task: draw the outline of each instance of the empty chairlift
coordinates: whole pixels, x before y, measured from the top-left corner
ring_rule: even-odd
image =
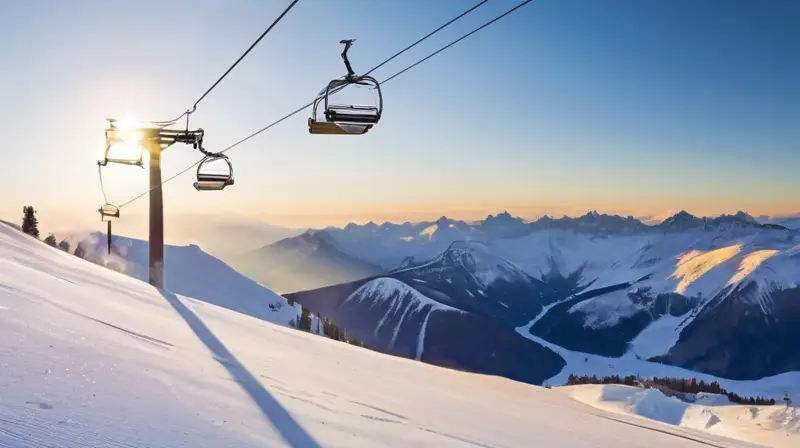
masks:
[[[102,222],[107,222],[107,250],[109,255],[111,255],[112,241],[112,227],[111,222],[117,220],[120,216],[120,211],[118,206],[111,204],[106,203],[98,210],[100,213]]]
[[[312,116],[308,121],[310,134],[343,135],[363,135],[378,123],[381,117],[383,105],[382,95],[378,81],[370,76],[356,76],[350,64],[347,53],[355,40],[343,40],[339,42],[346,46],[341,54],[348,72],[344,77],[330,81],[326,87],[321,91],[313,104]],[[374,100],[374,104],[369,105],[345,103],[336,99],[341,96],[339,92],[350,86],[360,89],[369,89]],[[319,111],[321,105],[323,110]],[[320,120],[324,116],[324,121]]]
[[[120,218],[120,211],[118,206],[110,204],[104,204],[99,210],[101,217],[101,222],[112,221]]]
[[[202,160],[197,169],[197,180],[194,184],[194,188],[199,191],[219,191],[230,185],[234,185],[233,168],[228,157],[222,154],[217,154],[207,153],[206,157]]]

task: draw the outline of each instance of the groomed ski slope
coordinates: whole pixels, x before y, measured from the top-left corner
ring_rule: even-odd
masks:
[[[575,401],[562,393],[502,379],[453,371],[385,355],[283,327],[193,299],[156,291],[145,283],[62,252],[0,224],[0,446],[17,448],[64,447],[365,447],[398,446],[431,447],[658,447],[753,446],[717,436],[609,413]]]

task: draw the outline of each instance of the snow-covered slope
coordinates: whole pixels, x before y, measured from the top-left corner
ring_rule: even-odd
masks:
[[[560,388],[558,390],[582,402],[606,410],[622,414],[639,416],[671,425],[707,431],[712,433],[744,440],[762,445],[779,448],[792,448],[800,446],[800,408],[795,407],[789,408],[782,404],[771,406],[756,406],[732,405],[725,399],[719,400],[715,403],[708,399],[695,403],[686,403],[674,397],[669,397],[655,389],[643,389],[619,385],[582,385]]]
[[[647,357],[667,354],[699,316],[707,316],[713,326],[698,324],[697,339],[685,339],[685,345],[695,351],[681,350],[665,361],[733,378],[752,379],[798,369],[800,359],[790,346],[778,342],[787,339],[800,316],[797,306],[800,280],[799,233],[790,230],[732,227],[720,229],[689,229],[671,232],[599,237],[590,234],[561,230],[535,232],[521,239],[493,241],[491,246],[495,252],[513,261],[532,275],[560,275],[574,278],[580,295],[559,298],[563,303],[555,307],[532,328],[535,334],[567,348],[610,356],[620,356],[627,352]],[[742,351],[749,343],[737,337],[743,327],[736,323],[746,317],[754,321],[749,335],[765,344],[777,343],[763,354],[776,362],[750,358],[755,353]],[[740,365],[752,366],[745,372],[732,363]],[[798,362],[777,362],[781,359]]]
[[[477,241],[455,241],[445,251],[429,260],[417,263],[411,263],[406,267],[392,271],[390,275],[418,289],[424,294],[435,298],[440,302],[464,310],[509,323],[511,328],[527,321],[538,313],[551,300],[560,298],[552,293],[559,288],[553,285],[548,285],[545,280],[532,277],[514,263],[496,254],[484,243]]]
[[[165,286],[167,290],[269,321],[284,324],[297,317],[298,311],[291,307],[283,308],[286,303],[285,299],[241,274],[220,260],[208,254],[195,245],[183,246],[165,245]],[[112,254],[108,255],[105,235],[93,232],[92,234],[76,235],[71,243],[73,249],[80,243],[85,252],[84,258],[137,279],[147,281],[149,276],[148,271],[148,245],[146,241],[118,236],[114,236],[112,243]]]
[[[418,328],[416,342],[416,353],[414,359],[421,360],[424,352],[426,331],[429,319],[434,312],[441,312],[462,313],[462,311],[432,300],[410,287],[399,281],[392,278],[378,278],[363,285],[345,299],[342,308],[355,307],[366,303],[369,309],[376,307],[386,310],[375,326],[374,333],[376,337],[382,330],[391,332],[389,337],[389,350],[394,350],[403,325],[411,325]]]
[[[162,447],[366,446],[489,447],[543,446],[598,447],[699,447],[709,443],[729,447],[748,445],[682,428],[665,430],[652,423],[596,411],[559,393],[500,378],[453,371],[385,355],[286,328],[187,297],[158,292],[145,283],[49,247],[6,226],[0,224],[0,356],[3,361],[0,379],[0,446],[13,448]]]

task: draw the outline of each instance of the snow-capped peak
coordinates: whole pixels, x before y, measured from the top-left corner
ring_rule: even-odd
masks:
[[[510,282],[515,282],[519,281],[530,282],[528,275],[517,265],[494,253],[484,244],[484,243],[477,241],[455,241],[442,256],[444,266],[461,267],[471,274],[486,288],[498,279],[504,279]]]
[[[383,277],[371,281],[363,285],[348,297],[345,302],[352,300],[361,301],[367,298],[372,301],[401,300],[405,297],[410,297],[410,303],[406,305],[412,306],[415,310],[419,310],[425,306],[430,305],[432,310],[440,310],[459,311],[454,308],[431,299],[401,281],[387,277]]]

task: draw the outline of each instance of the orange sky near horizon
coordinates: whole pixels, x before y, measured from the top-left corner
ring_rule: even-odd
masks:
[[[774,217],[800,216],[800,206],[763,203],[730,203],[723,201],[711,204],[704,204],[699,201],[682,201],[681,206],[666,204],[662,207],[652,204],[635,208],[622,205],[598,203],[592,206],[584,204],[562,205],[498,203],[470,204],[405,204],[398,206],[363,205],[359,206],[336,204],[298,204],[292,207],[275,204],[265,207],[236,207],[232,205],[225,210],[218,210],[216,206],[210,211],[196,209],[177,212],[166,211],[165,221],[167,232],[176,231],[187,222],[182,217],[190,216],[200,222],[222,218],[243,222],[258,222],[295,229],[318,228],[329,226],[343,227],[350,222],[365,224],[370,221],[380,224],[386,221],[397,223],[434,220],[444,215],[449,218],[469,221],[483,219],[490,214],[495,215],[504,211],[528,220],[534,220],[544,215],[555,216],[580,216],[592,210],[602,213],[635,217],[649,224],[657,223],[681,210],[685,210],[697,216],[713,216],[733,213],[742,210],[756,217],[763,215]],[[59,233],[90,230],[105,231],[93,209],[80,211],[51,204],[35,204],[42,231]],[[146,216],[146,200],[137,207],[123,210],[122,220],[118,225],[132,236],[144,237],[147,233]],[[19,211],[6,210],[0,213],[0,218],[16,223],[22,219],[21,206]],[[274,210],[268,214],[262,210]],[[169,226],[172,221],[177,227]]]

